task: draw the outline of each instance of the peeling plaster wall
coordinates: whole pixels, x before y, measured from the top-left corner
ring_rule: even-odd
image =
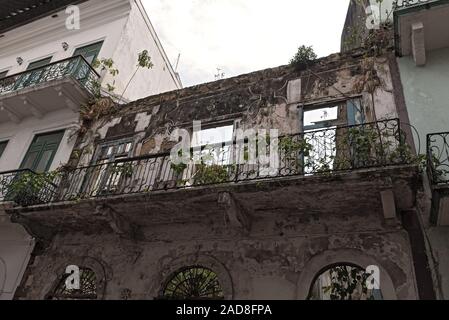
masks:
[[[388,277],[392,279],[394,290],[390,292],[387,287],[383,293],[386,297],[402,299],[417,299],[415,284],[407,233],[403,231],[379,227],[374,225],[366,226],[367,230],[358,232],[314,232],[310,229],[300,231],[296,222],[290,229],[284,228],[282,233],[274,229],[275,221],[267,219],[257,221],[256,230],[248,235],[236,234],[219,222],[208,221],[204,224],[166,225],[159,225],[144,231],[153,237],[153,241],[136,242],[124,239],[109,233],[93,235],[79,234],[68,234],[55,238],[51,248],[42,256],[37,256],[28,268],[28,276],[16,298],[33,299],[42,299],[50,293],[65,267],[70,264],[75,264],[83,257],[95,258],[102,266],[104,271],[97,276],[104,277],[106,284],[104,299],[122,299],[121,294],[127,289],[131,291],[130,299],[156,299],[170,275],[181,267],[199,265],[210,267],[218,273],[227,299],[306,299],[300,292],[307,291],[313,283],[302,283],[299,279],[313,258],[331,251],[337,255],[341,251],[352,249],[355,253],[351,255],[353,261],[365,268],[363,260],[370,259],[387,272],[380,277],[385,277],[385,287]],[[339,219],[330,218],[334,221],[327,224],[332,228],[340,228]],[[324,219],[317,219],[310,227],[324,223]],[[353,221],[363,222],[363,216]],[[327,263],[318,267],[325,268]]]
[[[136,144],[134,155],[136,156],[168,151],[174,145],[169,140],[171,132],[176,128],[185,128],[191,131],[194,120],[201,120],[203,126],[211,124],[236,122],[239,129],[279,129],[280,134],[294,134],[301,131],[302,109],[324,105],[352,98],[361,98],[365,109],[367,121],[398,118],[393,92],[391,76],[387,58],[382,57],[378,58],[368,57],[354,52],[350,54],[335,54],[319,60],[310,69],[296,70],[288,66],[264,70],[232,78],[157,95],[136,101],[124,106],[118,114],[100,120],[92,126],[89,134],[82,138],[77,150],[87,147],[94,148],[99,143],[116,139],[122,137],[142,133],[142,140]],[[295,94],[288,91],[289,86],[300,78],[300,85],[295,88],[298,101],[289,101],[289,95]],[[81,164],[87,164],[91,158],[84,158]]]

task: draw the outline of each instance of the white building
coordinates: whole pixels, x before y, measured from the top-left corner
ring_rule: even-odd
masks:
[[[136,69],[138,54],[147,49],[154,65],[151,69],[139,70],[123,96],[127,101],[182,88],[179,77],[172,67],[153,28],[140,0],[85,0],[17,1],[11,0],[0,3],[0,181],[18,169],[28,169],[38,172],[54,170],[67,162],[75,142],[73,135],[79,125],[79,108],[93,97],[95,83],[100,83],[104,87],[115,80],[115,93],[120,97]],[[18,226],[11,224],[0,208],[0,299],[12,299],[35,242]],[[120,73],[114,78],[105,71],[95,70],[89,65],[96,59],[111,58]],[[0,197],[5,197],[1,189]]]

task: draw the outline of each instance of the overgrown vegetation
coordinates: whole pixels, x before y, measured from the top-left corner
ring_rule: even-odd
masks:
[[[1,188],[6,191],[5,199],[8,201],[12,201],[24,207],[41,203],[48,199],[52,196],[56,186],[54,183],[57,177],[59,177],[61,173],[59,171],[55,171],[42,173],[37,173],[24,171],[18,173],[11,179],[4,179],[0,181]]]
[[[194,181],[195,185],[203,185],[216,184],[223,183],[229,181],[229,174],[228,170],[232,168],[232,166],[228,166],[213,164],[210,165],[206,164],[200,164],[196,165],[196,169],[194,177]]]
[[[360,268],[343,265],[341,266],[336,266],[327,271],[324,275],[330,278],[330,284],[322,288],[323,292],[329,296],[331,300],[374,300],[374,296],[367,286],[367,281],[370,275]]]
[[[86,104],[81,106],[80,115],[81,127],[77,133],[82,134],[86,133],[93,123],[101,118],[115,114],[118,111],[117,104],[111,97],[103,96],[101,92],[101,83],[97,80],[94,84],[95,91],[94,98]],[[116,82],[115,78],[120,72],[115,65],[113,59],[109,58],[103,58],[101,59],[96,59],[93,63],[93,68],[99,68],[101,72],[105,72],[112,77],[112,83],[106,83],[106,91],[112,95],[116,89]],[[154,66],[149,55],[148,50],[144,50],[138,54],[136,69],[126,85],[118,101],[122,101],[123,97],[137,73],[140,69],[145,68],[150,69]]]
[[[312,46],[308,46],[302,45],[298,48],[298,50],[294,56],[290,61],[290,65],[298,69],[303,68],[309,64],[311,62],[317,59],[317,56]]]

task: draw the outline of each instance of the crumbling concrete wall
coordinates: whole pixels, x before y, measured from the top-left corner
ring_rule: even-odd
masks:
[[[72,165],[89,165],[99,142],[109,141],[128,136],[134,136],[134,156],[153,154],[170,150],[174,144],[170,139],[171,132],[176,128],[184,128],[192,131],[193,120],[202,121],[203,126],[220,123],[235,123],[238,129],[278,129],[280,134],[294,134],[302,131],[302,110],[314,107],[343,101],[352,98],[361,98],[367,122],[380,120],[398,118],[396,108],[388,59],[384,57],[372,57],[362,51],[343,54],[335,54],[317,61],[306,68],[298,69],[287,66],[264,70],[228,79],[149,97],[120,107],[119,111],[90,124],[86,134],[80,138],[71,161]]]
[[[227,299],[305,299],[314,279],[306,275],[310,273],[315,277],[320,271],[334,263],[351,263],[364,267],[373,264],[381,268],[381,285],[382,293],[386,299],[416,299],[417,295],[414,280],[413,264],[406,232],[394,227],[384,227],[378,213],[366,211],[362,214],[340,212],[332,216],[297,212],[288,218],[284,216],[277,218],[267,212],[265,219],[254,220],[251,233],[245,234],[239,233],[224,225],[224,221],[205,219],[202,223],[162,224],[144,229],[150,239],[143,241],[133,241],[108,232],[89,236],[83,233],[59,234],[45,254],[36,256],[30,265],[17,299],[44,299],[52,291],[68,265],[75,264],[95,270],[99,279],[99,299],[153,299],[159,297],[167,280],[176,271],[184,267],[201,265],[210,268],[217,273]]]

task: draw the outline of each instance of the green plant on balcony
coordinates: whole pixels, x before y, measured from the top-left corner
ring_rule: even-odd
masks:
[[[120,163],[122,164],[117,164],[112,167],[111,174],[126,178],[132,176],[134,171],[133,168],[132,163]]]
[[[188,167],[186,163],[185,164],[186,159],[183,159],[183,150],[179,150],[178,153],[179,159],[182,159],[182,161],[180,163],[176,164],[172,162],[171,162],[170,166],[173,171],[175,174],[176,179],[178,179],[182,178],[182,174],[183,174],[185,169]],[[189,161],[193,160],[190,157]],[[180,182],[182,181],[177,181]]]
[[[352,159],[355,163],[355,166],[368,166],[375,162],[379,161],[378,156],[384,154],[385,145],[380,138],[378,132],[370,127],[365,127],[355,127],[348,130],[349,145],[352,150]]]
[[[55,171],[51,172],[41,173],[27,172],[19,172],[11,181],[0,181],[3,190],[6,190],[5,200],[12,201],[22,206],[27,206],[41,203],[43,199],[41,197],[43,193],[49,192],[52,188],[54,180],[60,175],[60,172]]]
[[[204,163],[196,166],[196,171],[194,177],[194,182],[196,185],[200,185],[217,184],[227,182],[229,179],[229,174],[228,170],[234,166],[226,166],[214,164],[209,165]]]
[[[176,176],[177,177],[181,176],[186,168],[187,168],[187,165],[184,163],[175,164],[171,163],[171,168],[174,172]]]
[[[306,139],[295,139],[291,136],[287,136],[280,139],[279,144],[279,151],[282,153],[283,159],[290,167],[292,166],[297,169],[304,169],[312,166],[312,162],[313,160],[310,156],[313,149],[313,145],[309,143]]]

